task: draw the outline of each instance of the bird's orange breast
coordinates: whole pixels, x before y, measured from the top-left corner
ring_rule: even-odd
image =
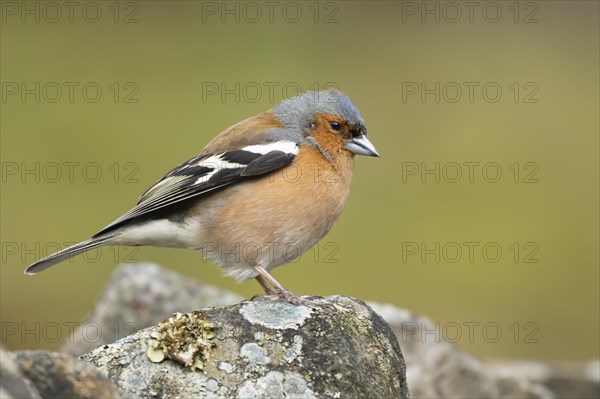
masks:
[[[197,236],[203,248],[220,246],[219,251],[229,253],[224,256],[217,254],[209,255],[210,259],[227,267],[236,267],[251,264],[254,256],[257,255],[256,263],[268,269],[290,261],[305,252],[327,233],[341,214],[349,193],[353,167],[353,159],[350,154],[337,157],[334,163],[329,162],[313,147],[304,144],[291,165],[256,179],[240,183],[210,197],[214,209],[206,209],[201,202],[191,211],[203,219],[202,227]],[[283,249],[287,250],[287,255],[280,253]],[[233,253],[239,250],[239,256]]]

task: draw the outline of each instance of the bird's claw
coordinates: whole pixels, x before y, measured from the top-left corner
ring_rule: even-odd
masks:
[[[276,302],[286,302],[294,304],[294,305],[303,306],[310,308],[324,308],[335,309],[334,305],[330,303],[325,301],[323,297],[314,295],[302,297],[297,296],[288,291],[283,291],[283,292],[275,294],[256,295],[251,298],[252,301],[261,299],[265,299]]]

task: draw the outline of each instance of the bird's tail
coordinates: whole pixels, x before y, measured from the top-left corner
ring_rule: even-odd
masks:
[[[52,266],[92,249],[100,247],[105,245],[109,245],[109,239],[112,237],[104,237],[100,238],[92,238],[59,251],[36,262],[29,266],[25,271],[25,274],[32,275],[42,271]]]

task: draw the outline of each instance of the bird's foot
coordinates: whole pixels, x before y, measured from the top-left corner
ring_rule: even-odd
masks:
[[[270,286],[263,276],[259,275],[255,277],[255,278],[264,290],[267,295],[277,295],[278,291],[277,291]]]
[[[258,295],[253,296],[250,300],[267,299],[276,302],[286,302],[291,303],[295,305],[304,306],[310,308],[336,308],[333,304],[326,302],[324,298],[319,296],[310,296],[300,297],[295,295],[288,290],[282,292],[274,294]]]
[[[270,300],[277,301],[285,301],[297,305],[305,306],[311,308],[315,308],[320,307],[325,308],[334,308],[336,307],[324,300],[324,298],[316,296],[304,297],[299,297],[293,294],[269,274],[267,270],[255,264],[254,268],[258,274],[255,278],[265,291],[266,295],[262,296]],[[254,296],[252,300],[256,299],[258,296]]]

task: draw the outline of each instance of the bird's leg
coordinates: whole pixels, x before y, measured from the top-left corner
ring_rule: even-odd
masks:
[[[302,298],[297,296],[292,293],[281,284],[263,268],[259,266],[252,266],[259,274],[256,279],[263,288],[268,296],[275,296],[279,299],[282,299],[296,305],[301,305],[312,308],[317,307],[330,308],[334,308],[334,306],[326,301],[324,302],[322,297],[310,297],[310,299]]]
[[[313,305],[308,301],[303,299],[297,296],[292,293],[281,284],[273,277],[263,268],[259,266],[253,266],[254,268],[259,274],[256,279],[258,280],[260,284],[264,287],[263,283],[269,282],[268,283],[279,292],[274,292],[275,295],[284,300],[294,304],[308,306]],[[260,277],[264,280],[261,284],[259,277]]]
[[[259,276],[254,277],[261,286],[267,295],[276,295],[279,293],[273,289],[267,282],[262,275],[257,275]]]
[[[260,275],[256,277],[258,280],[259,276],[263,281],[264,282],[268,282],[271,286],[277,290],[277,293],[281,293],[285,291],[290,292],[282,285],[263,268],[259,266],[253,266],[253,267],[259,274]]]

